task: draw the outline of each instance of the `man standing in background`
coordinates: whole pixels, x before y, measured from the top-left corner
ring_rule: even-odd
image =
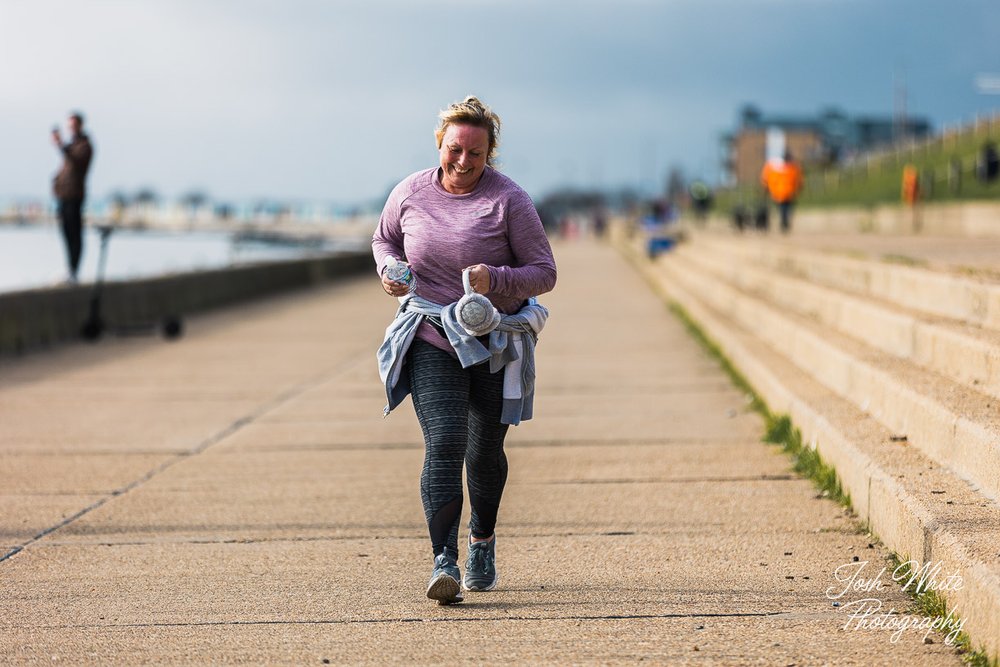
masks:
[[[70,275],[69,280],[75,284],[82,251],[82,231],[83,227],[82,210],[86,192],[85,183],[93,153],[89,138],[83,131],[84,117],[78,112],[74,112],[68,117],[67,126],[71,136],[69,143],[63,143],[58,126],[52,129],[52,141],[63,155],[64,160],[60,170],[54,179],[53,190],[58,203],[58,213],[67,250]]]
[[[791,210],[795,200],[801,189],[803,181],[801,169],[793,159],[792,153],[785,151],[783,158],[770,160],[764,165],[761,175],[761,181],[771,199],[778,207],[780,215],[781,232],[786,233],[790,232],[791,216]]]

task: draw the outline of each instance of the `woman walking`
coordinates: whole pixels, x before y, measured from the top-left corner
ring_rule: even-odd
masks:
[[[384,291],[402,302],[379,351],[380,372],[387,391],[387,413],[410,394],[426,442],[420,489],[435,561],[426,596],[445,605],[463,600],[462,588],[471,591],[492,590],[497,584],[495,523],[508,470],[503,445],[508,426],[531,418],[534,381],[534,345],[549,313],[533,298],[554,288],[557,273],[549,244],[531,199],[517,184],[494,169],[501,119],[474,96],[441,111],[435,135],[439,152],[439,166],[411,174],[390,192],[371,244]],[[458,533],[463,501],[462,466],[467,470],[471,523],[464,579],[458,567]],[[407,264],[411,273],[396,281],[385,270],[398,261]]]

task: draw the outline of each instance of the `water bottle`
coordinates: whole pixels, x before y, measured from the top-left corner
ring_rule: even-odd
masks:
[[[386,261],[386,277],[394,281],[402,282],[408,286],[408,294],[414,291],[416,283],[416,277],[411,271],[409,267],[406,263],[398,261],[395,257],[389,256]]]

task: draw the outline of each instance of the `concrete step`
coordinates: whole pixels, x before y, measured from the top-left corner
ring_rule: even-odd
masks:
[[[834,392],[875,417],[899,437],[906,436],[909,443],[940,464],[948,467],[972,484],[987,497],[994,500],[1000,496],[1000,432],[997,422],[996,400],[955,383],[944,377],[860,343],[806,318],[786,311],[702,271],[682,255],[662,259],[658,267],[682,288],[697,294],[706,302],[757,334],[795,364]]]
[[[758,264],[743,262],[734,253],[720,252],[718,247],[705,248],[699,242],[678,247],[677,254],[698,265],[699,270],[710,273],[782,308],[806,316],[875,348],[946,376],[958,383],[1000,399],[1000,332],[925,314],[874,298],[857,296],[835,289],[814,284],[802,279]]]
[[[947,467],[941,465],[916,448],[892,440],[893,432],[802,370],[772,346],[797,347],[798,340],[773,337],[773,332],[757,325],[746,326],[735,307],[743,307],[737,300],[712,304],[700,285],[688,284],[671,268],[677,258],[666,257],[653,264],[630,246],[622,246],[634,263],[663,295],[683,307],[714,340],[775,413],[789,415],[809,444],[836,470],[856,512],[885,544],[905,559],[913,558],[921,564],[941,564],[942,572],[960,574],[963,586],[945,594],[949,608],[966,620],[965,630],[994,656],[1000,648],[1000,509]]]
[[[881,300],[928,315],[944,317],[1000,331],[1000,284],[981,277],[956,275],[952,273],[854,257],[838,253],[803,249],[790,244],[749,237],[739,237],[723,234],[702,233],[694,235],[699,244],[733,257],[804,278],[814,283]]]

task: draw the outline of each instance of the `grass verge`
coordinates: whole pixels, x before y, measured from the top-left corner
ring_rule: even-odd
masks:
[[[948,615],[948,605],[946,599],[937,591],[929,588],[918,592],[915,587],[903,589],[914,602],[913,611],[919,615],[935,619],[946,619]],[[963,663],[972,667],[998,667],[1000,661],[990,659],[985,649],[981,647],[977,649],[973,647],[972,641],[968,634],[963,631],[958,633],[954,640],[953,645],[962,656]],[[894,573],[899,575],[898,581],[909,580],[914,573],[910,564],[910,559],[903,560],[894,552],[890,552],[890,560],[892,564]]]

